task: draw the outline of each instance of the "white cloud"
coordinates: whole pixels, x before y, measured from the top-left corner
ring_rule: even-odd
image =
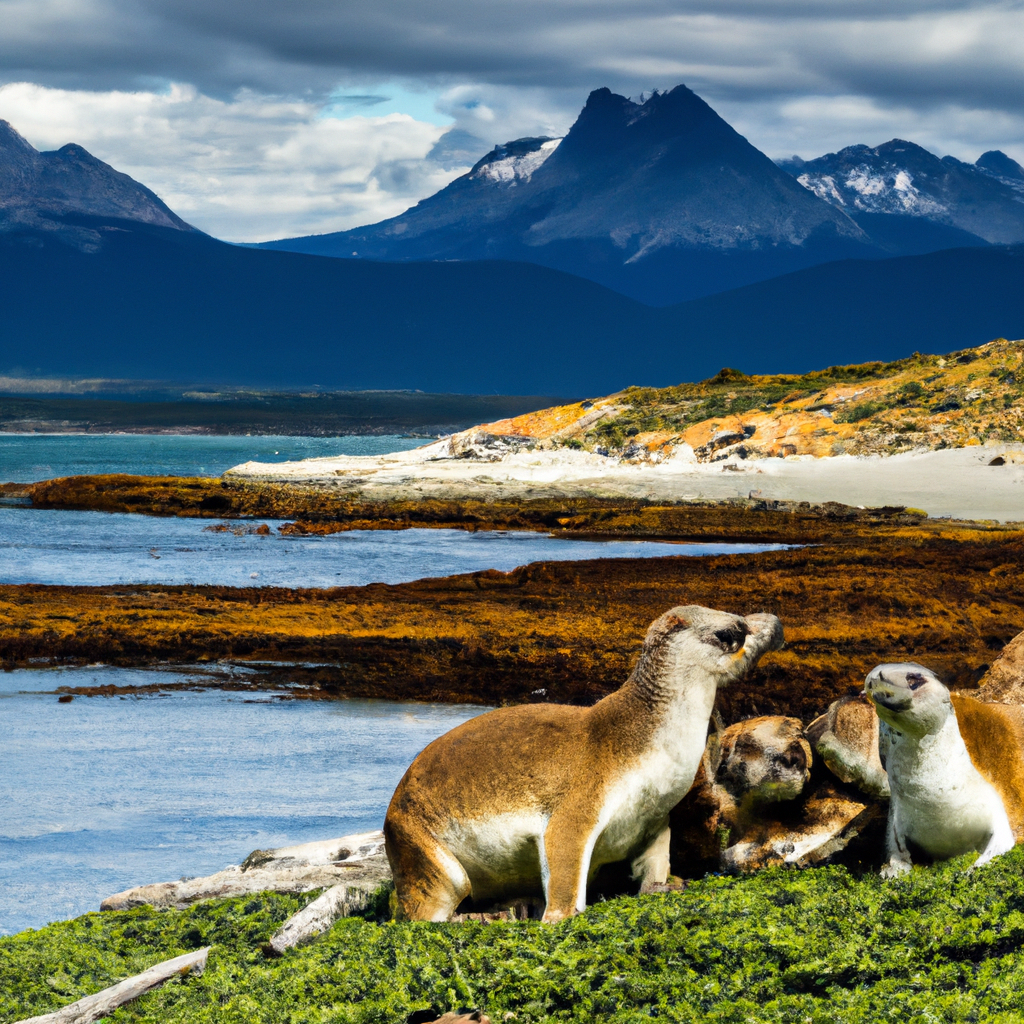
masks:
[[[775,158],[797,155],[809,159],[859,143],[875,146],[894,138],[912,141],[940,156],[950,155],[972,163],[986,150],[1001,149],[1024,164],[1024,114],[972,109],[950,103],[919,109],[910,105],[884,104],[863,96],[822,96],[801,98],[758,105],[726,101],[719,105],[719,112],[755,145]]]
[[[206,97],[190,86],[175,85],[163,93],[51,89],[21,82],[0,87],[0,114],[39,149],[53,149],[73,141],[155,191],[179,216],[212,235],[234,241],[250,241],[349,228],[398,214],[423,196],[439,189],[464,168],[445,170],[425,157],[446,129],[399,113],[378,116],[324,117],[318,104],[269,98],[243,90],[229,101]]]
[[[1024,161],[1024,2],[1020,0],[686,0],[522,0],[375,0],[374,4],[314,0],[0,0],[0,81],[38,83],[0,87],[0,113],[39,146],[75,140],[158,191],[182,215],[215,234],[240,240],[337,229],[381,219],[430,194],[496,143],[525,135],[562,135],[594,87],[607,86],[628,96],[685,82],[768,154],[814,156],[858,142],[873,144],[898,136],[968,160],[993,147]],[[447,145],[428,155],[450,119],[454,123]]]

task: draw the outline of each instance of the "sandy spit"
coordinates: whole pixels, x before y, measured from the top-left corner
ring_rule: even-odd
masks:
[[[925,510],[930,516],[1024,522],[1024,444],[989,445],[882,456],[795,457],[698,463],[687,445],[662,462],[631,462],[569,449],[490,452],[457,455],[446,438],[418,449],[386,456],[321,458],[280,464],[248,462],[227,471],[228,478],[323,487],[340,494],[372,500],[431,498],[454,500],[500,498],[597,497],[639,498],[656,501],[749,497],[816,502],[834,501],[856,506],[901,505]]]

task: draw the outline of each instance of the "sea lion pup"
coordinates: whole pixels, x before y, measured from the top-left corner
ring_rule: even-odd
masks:
[[[705,752],[691,789],[671,813],[671,872],[689,877],[722,870],[753,870],[761,864],[732,863],[729,855],[738,842],[747,849],[751,832],[761,833],[766,820],[775,818],[773,803],[789,802],[800,796],[810,776],[811,750],[802,733],[802,723],[797,719],[779,716],[763,716],[739,722],[709,736]]]
[[[671,814],[671,872],[686,877],[698,877],[708,871],[751,872],[774,864],[809,865],[821,863],[842,852],[876,814],[876,810],[846,791],[822,767],[814,765],[810,747],[799,719],[767,715],[731,725],[720,734],[712,735],[692,788]],[[874,720],[874,711],[864,706]]]
[[[743,617],[696,606],[672,608],[650,626],[636,666],[622,687],[590,708],[538,704],[495,710],[466,722],[433,742],[417,757],[397,787],[384,821],[386,852],[393,871],[400,916],[413,920],[446,921],[467,896],[476,903],[544,895],[544,921],[556,922],[586,908],[586,885],[601,865],[630,860],[634,878],[647,885],[665,882],[668,872],[668,813],[689,790],[702,756],[717,688],[743,676],[765,652],[782,646],[782,625],[774,615],[759,614]]]
[[[879,750],[888,775],[891,794],[886,839],[887,862],[880,872],[887,879],[909,872],[912,864],[911,845],[938,861],[978,851],[977,867],[1012,848],[1015,840],[1004,802],[997,790],[975,767],[959,729],[950,693],[931,671],[914,663],[879,665],[867,675],[865,690],[880,719]]]
[[[834,775],[844,783],[853,785],[863,793],[875,799],[888,800],[890,795],[889,781],[879,755],[879,720],[872,704],[864,695],[842,697],[831,704],[826,713],[811,722],[804,732],[815,752]]]

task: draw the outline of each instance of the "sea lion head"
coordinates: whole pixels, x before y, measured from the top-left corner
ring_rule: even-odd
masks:
[[[681,606],[672,609],[654,621],[648,631],[638,670],[665,678],[672,677],[683,683],[689,672],[702,671],[719,686],[740,678],[753,667],[766,651],[780,648],[784,642],[782,624],[776,616],[763,613],[742,616],[699,606]]]
[[[790,800],[799,796],[810,776],[811,748],[804,736],[802,724],[798,719],[779,716],[763,716],[735,724],[724,730],[721,737],[721,755],[715,780],[739,804],[763,804]]]
[[[949,691],[932,671],[916,663],[893,663],[876,666],[868,675],[865,684],[865,693],[871,701],[879,718],[897,731],[920,737],[938,731],[953,712]]]

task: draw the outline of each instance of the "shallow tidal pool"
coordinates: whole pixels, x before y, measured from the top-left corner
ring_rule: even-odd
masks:
[[[135,885],[208,874],[240,861],[253,850],[329,838],[380,827],[391,793],[414,756],[433,739],[486,708],[356,700],[321,702],[277,700],[270,694],[177,690],[143,696],[82,697],[60,704],[54,690],[61,686],[170,684],[188,681],[188,673],[98,667],[69,670],[17,670],[0,674],[0,807],[0,933],[11,933],[96,909],[103,897]]]
[[[136,584],[307,587],[320,588],[378,582],[397,583],[491,569],[506,571],[537,561],[731,554],[775,549],[782,545],[673,543],[625,540],[576,540],[534,532],[425,529],[344,532],[323,537],[279,534],[283,520],[231,521],[220,524],[201,518],[165,518],[140,515],[8,507],[0,509],[0,584],[32,583],[70,586]],[[261,524],[269,528],[264,536],[254,532]]]

